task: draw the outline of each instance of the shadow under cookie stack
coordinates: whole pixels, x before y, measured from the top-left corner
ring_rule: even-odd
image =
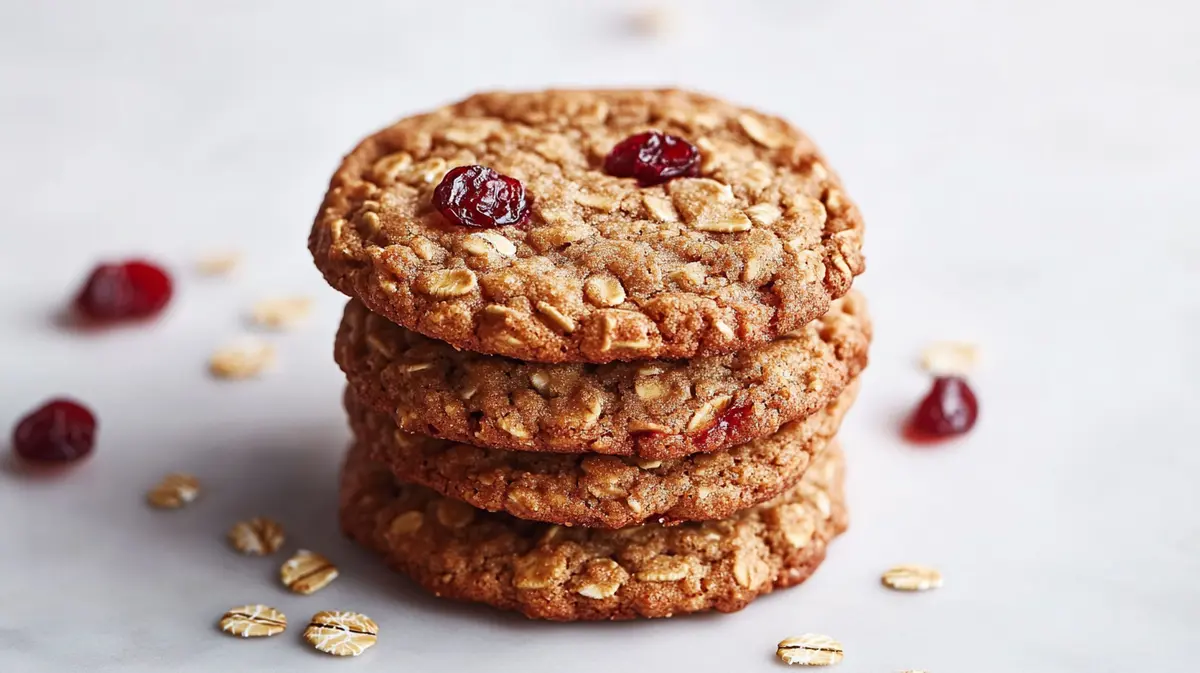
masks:
[[[806,580],[823,561],[827,544],[847,527],[842,454],[834,436],[855,397],[872,332],[862,298],[849,288],[863,266],[861,217],[810,140],[784,121],[706,96],[678,91],[552,91],[484,94],[398,123],[364,140],[334,175],[308,244],[329,283],[351,297],[337,336],[335,358],[349,380],[344,399],[354,437],[342,474],[340,516],[345,533],[434,594],[556,620],[623,619],[742,608],[756,597]]]

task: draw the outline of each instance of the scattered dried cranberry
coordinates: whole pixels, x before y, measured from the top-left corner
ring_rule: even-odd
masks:
[[[978,403],[975,395],[964,378],[953,376],[944,376],[935,378],[932,388],[914,411],[905,428],[905,435],[911,441],[922,443],[936,441],[963,434],[972,429],[976,422],[978,414]]]
[[[433,195],[433,205],[452,223],[464,226],[485,228],[523,223],[528,216],[529,210],[525,189],[520,181],[483,166],[473,165],[454,168],[448,172],[436,188]]]
[[[658,132],[647,132],[631,136],[616,145],[605,159],[605,172],[617,177],[634,177],[644,187],[663,183],[677,177],[689,177],[697,175],[701,156],[698,149],[687,141],[679,137]]]
[[[163,269],[152,263],[140,260],[132,260],[121,263],[99,265],[92,272],[74,300],[74,307],[81,316],[92,321],[107,322],[146,318],[156,315],[166,307],[172,296],[173,288],[171,279]]]
[[[88,455],[93,449],[96,427],[95,417],[86,407],[67,399],[55,399],[29,414],[19,421],[13,432],[13,447],[15,452],[23,458],[30,461],[50,463],[63,463],[76,461]]]
[[[693,437],[693,443],[702,450],[712,450],[718,447],[735,443],[740,439],[740,435],[746,422],[750,417],[753,410],[753,404],[744,404],[728,408],[716,417],[713,423],[703,429],[696,432]]]

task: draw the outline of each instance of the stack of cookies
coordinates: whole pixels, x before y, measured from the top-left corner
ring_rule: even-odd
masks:
[[[676,91],[489,93],[399,122],[364,140],[344,161],[333,178],[308,244],[329,284],[351,297],[337,336],[336,359],[348,378],[344,401],[355,439],[342,472],[341,520],[345,533],[436,595],[490,604],[538,618],[561,620],[661,617],[703,610],[736,611],[758,596],[805,580],[824,558],[827,543],[847,527],[837,430],[857,391],[856,378],[866,364],[870,328],[863,301],[849,286],[863,269],[861,217],[810,140],[784,121],[702,95]]]

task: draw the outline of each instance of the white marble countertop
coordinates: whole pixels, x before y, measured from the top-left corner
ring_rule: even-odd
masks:
[[[1180,1],[972,3],[949,0],[816,0],[675,3],[665,36],[632,35],[625,24],[633,2],[224,2],[60,1],[0,5],[0,177],[4,219],[0,249],[0,418],[5,428],[46,397],[66,393],[90,402],[102,420],[95,457],[58,479],[32,478],[5,456],[0,465],[0,669],[6,673],[317,670],[490,671],[776,671],[775,641],[810,630],[834,635],[846,645],[845,671],[1089,673],[1192,670],[1200,621],[1200,241],[1200,76],[1196,4]],[[346,438],[330,344],[343,300],[323,285],[304,248],[308,225],[336,160],[359,136],[401,115],[486,88],[677,83],[784,114],[814,134],[867,215],[869,272],[863,279],[878,325],[863,396],[846,424],[853,526],[809,584],[760,600],[741,613],[648,623],[551,625],[427,598],[340,537],[335,524],[336,469]],[[52,318],[93,261],[139,253],[168,261],[179,275],[179,299],[153,326],[82,336],[56,328]],[[922,450],[900,443],[895,424],[927,385],[913,362],[925,342],[947,338],[971,339],[983,347],[987,364],[976,378],[983,418],[972,436],[954,445]],[[270,640],[246,643],[217,634],[213,623],[226,608],[246,602],[273,603],[298,625],[322,608],[362,610],[381,623],[381,644],[355,661],[334,661],[300,643],[297,628]],[[314,296],[319,310],[302,329],[277,336],[280,368],[258,382],[221,384],[207,377],[204,364],[211,349],[245,331],[242,315],[257,298],[290,293]],[[277,516],[291,533],[290,545],[322,550],[342,567],[343,576],[315,597],[290,596],[274,580],[280,558],[245,559],[228,550],[222,535],[236,519],[257,514]],[[184,512],[150,511],[142,494],[162,473],[193,470],[207,485],[202,498]],[[919,596],[890,593],[877,584],[881,570],[904,560],[929,563],[945,571],[946,588]],[[199,279],[189,268],[199,252],[241,249],[248,263],[230,280]]]

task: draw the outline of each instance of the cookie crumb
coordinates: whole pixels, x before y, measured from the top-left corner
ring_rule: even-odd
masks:
[[[304,632],[304,639],[319,651],[336,656],[358,656],[377,643],[378,625],[367,616],[359,613],[338,611],[324,611],[314,614]]]
[[[981,356],[978,347],[974,344],[966,342],[944,341],[931,343],[923,349],[921,356],[921,367],[931,374],[938,376],[951,375],[964,376],[969,374],[978,366]]]
[[[227,535],[232,546],[238,551],[246,555],[261,556],[272,554],[280,548],[285,540],[285,534],[282,526],[273,520],[265,517],[257,517],[244,521],[239,522],[232,527]]]
[[[937,569],[915,564],[901,564],[893,567],[884,572],[881,578],[882,583],[889,588],[901,591],[923,591],[941,587],[943,583],[942,574]]]
[[[281,633],[286,629],[287,621],[286,616],[277,609],[261,604],[249,604],[230,609],[223,616],[219,622],[220,629],[224,632],[244,638],[268,637]]]
[[[843,657],[843,648],[841,643],[826,635],[809,633],[785,639],[778,644],[777,655],[782,661],[788,664],[795,664],[807,666],[825,666],[839,663]]]
[[[280,577],[283,584],[292,592],[307,595],[311,594],[323,588],[338,577],[338,569],[327,559],[321,555],[307,550],[300,550],[280,567]]]
[[[254,305],[251,317],[254,324],[263,327],[274,329],[285,329],[293,327],[308,317],[312,309],[312,299],[305,297],[284,297],[261,300]]]
[[[224,276],[233,272],[241,264],[241,254],[233,251],[217,251],[201,255],[196,261],[196,268],[199,273],[206,276]]]
[[[225,346],[214,352],[209,361],[210,372],[217,378],[238,380],[257,377],[275,362],[275,349],[273,345],[255,340],[246,340]]]
[[[158,483],[147,492],[147,501],[151,506],[161,509],[178,509],[193,501],[199,495],[200,485],[198,479],[190,474],[180,473],[172,473],[167,475]]]

